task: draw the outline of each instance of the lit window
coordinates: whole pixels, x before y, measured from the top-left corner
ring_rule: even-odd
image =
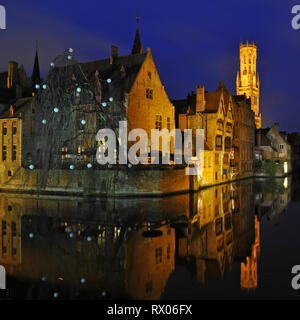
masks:
[[[160,115],[156,115],[155,129],[161,130],[162,128],[162,116]]]
[[[167,128],[170,132],[170,119],[171,118],[167,117]]]
[[[153,97],[153,90],[151,89],[146,89],[146,97],[147,99],[151,99],[152,101]]]
[[[280,144],[280,149],[283,150],[284,149],[284,145],[282,144]]]
[[[12,161],[16,161],[17,155],[17,149],[16,145],[13,145],[12,152]]]
[[[7,135],[7,127],[5,122],[3,125],[3,135]]]
[[[6,161],[7,157],[7,152],[6,154],[7,150],[7,148],[8,147],[4,146],[2,148],[2,160],[5,161]]]

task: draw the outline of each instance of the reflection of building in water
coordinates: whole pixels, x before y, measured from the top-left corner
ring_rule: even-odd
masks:
[[[0,199],[1,207],[0,214],[1,224],[0,235],[1,239],[0,258],[0,264],[5,266],[10,278],[22,279],[21,289],[14,294],[21,299],[17,294],[31,296],[35,293],[38,298],[49,298],[56,290],[62,297],[76,299],[85,291],[84,298],[88,298],[91,292],[101,297],[101,293],[106,292],[110,297],[119,298],[130,297],[136,299],[159,299],[163,291],[170,274],[174,270],[175,231],[167,225],[157,225],[162,234],[158,238],[145,238],[142,234],[146,227],[144,222],[136,214],[131,215],[123,210],[123,219],[115,202],[115,212],[110,211],[113,204],[102,203],[97,201],[87,203],[78,199],[72,201],[42,200],[2,195]],[[158,221],[154,214],[150,221]],[[166,206],[165,199],[162,207]]]
[[[230,272],[234,261],[240,262],[245,260],[247,256],[251,254],[251,248],[254,238],[254,208],[253,185],[252,180],[246,180],[241,182],[218,186],[202,190],[197,196],[197,213],[191,217],[189,225],[186,231],[179,236],[178,243],[178,249],[179,261],[192,267],[195,271],[197,275],[197,280],[200,284],[204,284],[207,277],[223,277],[226,272]]]
[[[1,238],[0,253],[0,262],[3,264],[10,264],[11,266],[10,270],[12,270],[13,266],[17,265],[21,263],[21,233],[20,212],[18,209],[16,214],[12,214],[13,207],[13,203],[1,194],[0,199],[0,234]]]
[[[257,280],[257,266],[260,250],[260,239],[259,222],[257,216],[255,216],[255,240],[252,246],[252,249],[251,256],[246,258],[246,263],[241,262],[241,277],[240,281],[241,287],[243,289],[251,290],[249,289],[256,289],[258,281]]]
[[[175,233],[174,229],[164,226],[158,230],[162,230],[164,236],[156,238],[144,238],[142,234],[143,228],[134,233],[128,241],[126,255],[127,260],[126,269],[126,277],[127,291],[133,299],[159,299],[164,290],[170,274],[174,270],[175,264],[174,253],[175,255]]]
[[[178,255],[185,258],[185,263],[194,264],[196,268],[197,278],[199,283],[204,283],[206,276],[213,276],[222,277],[227,269],[231,268],[233,260],[233,237],[231,196],[231,185],[224,185],[206,189],[198,193],[198,211],[190,220],[189,228],[185,237],[178,238]]]
[[[291,176],[282,179],[272,180],[272,182],[269,180],[263,180],[260,182],[259,189],[256,193],[255,197],[255,201],[256,211],[259,217],[265,216],[269,219],[275,224],[279,224],[281,214],[283,214],[287,208],[291,200],[291,184],[292,180]]]

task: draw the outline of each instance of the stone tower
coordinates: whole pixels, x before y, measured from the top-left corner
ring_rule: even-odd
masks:
[[[256,64],[257,58],[257,46],[253,43],[251,44],[247,42],[246,44],[240,43],[240,70],[237,74],[236,86],[237,88],[237,95],[241,95],[245,94],[247,98],[251,98],[251,107],[255,115],[255,123],[257,129],[261,128],[261,114],[259,111],[259,103],[260,87],[259,76],[257,72]]]

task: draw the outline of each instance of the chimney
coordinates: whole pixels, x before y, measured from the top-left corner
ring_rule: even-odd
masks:
[[[196,112],[204,112],[205,108],[205,89],[203,85],[199,86],[197,86],[196,91]]]
[[[115,60],[118,56],[118,47],[117,47],[113,45],[111,45],[111,51],[110,60],[110,64],[112,64],[116,61]]]
[[[18,79],[17,80],[18,67],[18,63],[14,61],[9,61],[8,64],[8,73],[7,84],[7,88],[11,88],[15,86]]]
[[[278,134],[279,132],[279,123],[278,122],[274,123],[274,126],[273,127]]]
[[[259,128],[256,132],[257,142],[257,147],[260,147],[261,145],[261,131]]]

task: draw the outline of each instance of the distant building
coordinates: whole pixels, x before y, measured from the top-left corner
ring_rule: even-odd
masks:
[[[245,94],[247,98],[251,98],[251,107],[255,115],[255,123],[257,129],[261,128],[261,124],[260,101],[260,83],[259,76],[257,72],[256,62],[257,60],[257,46],[253,43],[251,44],[247,42],[246,44],[240,43],[240,70],[237,74],[236,85],[237,91],[237,95],[241,95]]]
[[[257,130],[257,148],[263,152],[263,160],[286,161],[291,161],[291,146],[287,139],[287,134],[280,132],[278,123],[274,123],[273,127],[264,129]]]

